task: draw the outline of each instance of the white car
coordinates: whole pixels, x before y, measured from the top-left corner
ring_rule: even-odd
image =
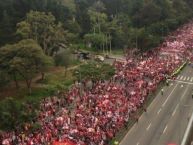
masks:
[[[95,60],[102,61],[102,63],[105,59],[103,56],[97,55],[95,56]]]

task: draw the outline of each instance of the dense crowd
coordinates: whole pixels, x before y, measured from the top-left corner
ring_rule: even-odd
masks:
[[[89,89],[80,83],[75,83],[69,91],[68,93],[62,93],[57,96],[48,97],[41,102],[37,120],[36,121],[41,125],[39,130],[32,132],[28,131],[28,126],[21,132],[14,132],[2,133],[0,137],[3,145],[47,145],[51,144],[55,141],[63,142],[64,141],[70,141],[78,145],[104,145],[108,143],[122,127],[126,126],[128,121],[133,117],[132,115],[138,108],[142,107],[149,94],[155,91],[160,82],[166,79],[177,68],[186,60],[192,59],[192,53],[191,48],[193,48],[193,22],[190,22],[169,35],[165,40],[165,42],[158,47],[141,55],[137,55],[133,56],[133,54],[129,53],[125,61],[116,61],[114,65],[116,69],[116,73],[111,80],[107,81],[101,80],[97,82]]]

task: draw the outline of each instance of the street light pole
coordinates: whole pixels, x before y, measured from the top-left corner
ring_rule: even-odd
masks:
[[[76,71],[77,76],[78,74],[79,80],[79,90],[80,94],[79,94],[81,98],[82,94],[82,88],[81,90],[82,86],[81,77],[81,73],[79,69],[78,71]]]
[[[81,72],[79,70],[79,74],[80,84],[80,97],[82,97],[82,85],[81,76]]]
[[[138,49],[138,37],[136,33],[136,49]]]

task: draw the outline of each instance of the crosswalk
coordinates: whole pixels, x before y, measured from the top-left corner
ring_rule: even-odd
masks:
[[[189,82],[193,82],[193,77],[188,76],[184,76],[181,75],[177,76],[176,80]]]

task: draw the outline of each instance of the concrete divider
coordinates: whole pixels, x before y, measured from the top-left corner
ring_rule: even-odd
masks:
[[[186,66],[187,62],[187,61],[183,63],[180,67],[175,70],[171,76],[173,77],[174,76],[180,73],[181,70]]]

